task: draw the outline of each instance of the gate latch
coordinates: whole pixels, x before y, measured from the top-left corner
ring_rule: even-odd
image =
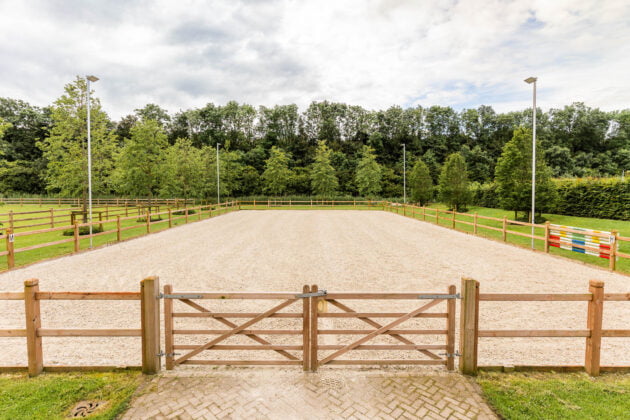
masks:
[[[449,352],[444,353],[440,353],[438,354],[443,355],[447,357],[459,357],[462,355],[457,351],[454,352],[456,353],[447,353]]]
[[[162,351],[161,351],[155,356],[162,357],[174,357],[176,355],[180,355],[180,353],[166,353]]]
[[[459,293],[455,293],[457,294],[432,294],[420,295],[416,298],[421,299],[461,299],[461,297]]]
[[[300,298],[317,297],[325,296],[327,295],[327,291],[325,290],[319,290],[321,291],[307,293],[299,294],[295,295],[296,298]]]
[[[164,294],[160,293],[157,298],[166,299],[199,299],[203,298],[203,295],[197,294]]]

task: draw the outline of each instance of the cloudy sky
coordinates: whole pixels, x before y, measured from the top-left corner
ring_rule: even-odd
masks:
[[[302,109],[314,100],[342,101],[376,110],[395,105],[449,105],[459,109],[488,104],[500,111],[523,109],[531,103],[531,88],[522,81],[527,76],[539,76],[538,103],[545,109],[579,101],[608,110],[630,108],[630,0],[423,1],[399,0],[294,0],[208,1],[0,0],[0,96],[19,98],[41,106],[50,104],[77,75],[95,74],[102,79],[93,87],[109,114],[116,119],[152,101],[173,112],[214,102],[220,104],[233,100],[258,105],[297,103]]]

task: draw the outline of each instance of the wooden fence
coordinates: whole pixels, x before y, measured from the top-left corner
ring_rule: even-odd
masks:
[[[548,253],[551,246],[558,246],[562,243],[550,233],[552,229],[549,222],[542,224],[534,224],[526,222],[511,220],[506,217],[498,218],[480,215],[476,213],[464,213],[441,209],[388,202],[383,203],[384,210],[429,222],[434,222],[440,226],[447,227],[467,233],[478,235],[481,230],[500,232],[502,241],[507,242],[509,235],[532,238],[543,243],[544,252]],[[563,226],[562,231],[583,234],[587,234],[595,238],[605,238],[611,242],[610,248],[605,250],[586,245],[573,244],[572,247],[592,251],[598,251],[602,257],[609,260],[609,270],[617,270],[617,258],[623,258],[630,259],[630,254],[618,251],[617,245],[625,242],[630,243],[630,237],[620,236],[618,231],[614,230],[610,234],[594,231],[576,230]],[[510,226],[525,226],[543,230],[543,236],[509,229]],[[458,228],[458,224],[472,227],[472,233]],[[486,221],[499,222],[501,227],[492,226],[482,223]],[[439,223],[448,222],[447,226]],[[460,220],[465,217],[469,220]]]
[[[79,252],[81,248],[80,240],[83,239],[116,234],[116,242],[122,241],[122,232],[134,229],[145,229],[147,234],[151,232],[153,226],[167,224],[169,228],[173,227],[173,223],[178,220],[183,220],[187,223],[200,220],[206,215],[210,217],[238,209],[238,204],[234,202],[228,202],[217,205],[204,205],[193,207],[187,207],[174,211],[170,207],[165,211],[151,212],[149,206],[144,213],[138,212],[134,215],[126,216],[117,215],[113,218],[109,217],[105,220],[102,219],[86,223],[80,223],[75,219],[74,224],[30,231],[16,232],[9,228],[0,236],[0,240],[5,240],[7,250],[0,252],[0,256],[6,256],[8,269],[15,267],[15,255],[22,252],[69,243],[74,243],[73,252]],[[59,232],[72,230],[73,234],[70,238],[20,247],[15,247],[21,238],[40,235],[53,232]],[[81,234],[81,228],[92,226],[101,228],[108,223],[117,226],[113,229],[87,234]],[[139,215],[144,219],[142,222],[128,226],[122,226],[123,222],[131,220],[137,221]]]
[[[246,209],[283,208],[304,208],[327,207],[362,208],[377,209],[379,210],[383,208],[383,202],[381,201],[356,199],[350,200],[320,200],[316,199],[306,200],[288,200],[268,199],[266,200],[238,200],[239,204]]]
[[[604,293],[604,282],[591,280],[588,293],[578,294],[573,293],[551,294],[528,294],[498,293],[486,294],[480,293],[479,282],[471,279],[462,279],[462,298],[460,318],[460,370],[466,374],[475,374],[478,369],[478,338],[535,337],[557,338],[562,337],[585,337],[585,361],[583,367],[589,375],[596,376],[602,371],[630,370],[630,367],[614,366],[600,367],[601,344],[602,338],[630,338],[630,329],[603,329],[602,325],[604,306],[604,302],[611,301],[623,301],[630,302],[630,293]],[[585,329],[565,330],[539,330],[523,329],[495,330],[479,329],[480,302],[491,302],[532,302],[536,301],[553,302],[588,302],[588,309],[585,315]],[[535,370],[539,369],[560,370],[581,370],[583,366],[516,366],[514,370]],[[497,370],[501,366],[483,366],[479,368]],[[522,317],[530,317],[525,312]],[[514,323],[518,325],[518,319]]]
[[[168,206],[172,206],[196,203],[195,199],[171,198],[93,198],[93,205],[98,206],[107,204],[111,206],[124,206],[153,205],[158,204]],[[16,198],[6,197],[0,197],[0,203],[4,204],[25,205],[55,205],[59,206],[64,205],[73,205],[78,207],[82,205],[82,198],[42,197],[20,197]]]
[[[157,373],[160,369],[160,353],[159,292],[159,281],[157,277],[150,277],[141,281],[141,292],[43,292],[39,290],[39,280],[31,279],[24,282],[24,291],[19,293],[11,292],[0,292],[0,301],[7,300],[23,300],[25,305],[25,328],[9,329],[0,329],[0,337],[26,337],[26,342],[28,362],[27,366],[0,367],[0,372],[5,371],[27,370],[30,376],[36,376],[45,371],[100,370],[112,370],[118,368],[114,366],[44,366],[42,342],[42,337],[141,337],[142,343],[142,371],[147,374]],[[42,327],[40,303],[42,300],[103,301],[141,301],[140,310],[138,316],[141,328],[133,329],[53,329]]]

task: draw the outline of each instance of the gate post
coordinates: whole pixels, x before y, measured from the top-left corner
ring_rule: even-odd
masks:
[[[318,367],[318,301],[319,297],[309,297],[310,303],[310,344],[309,342],[310,350],[310,369],[312,372],[316,372]],[[315,293],[318,292],[318,285],[311,285],[311,293]]]
[[[165,345],[165,360],[166,370],[172,370],[174,367],[174,348],[173,330],[174,324],[172,315],[173,311],[173,300],[169,298],[165,298],[164,303]],[[164,295],[172,294],[172,285],[164,285]]]
[[[477,371],[478,333],[479,305],[479,282],[469,278],[462,278],[461,293],[462,291],[462,298],[460,314],[460,369],[462,373],[469,375],[475,375]]]
[[[590,336],[586,338],[585,371],[592,376],[599,376],[600,372],[600,359],[602,331],[603,308],[604,296],[604,281],[591,280],[589,283],[589,291],[592,295],[592,300],[588,302],[587,317],[587,328],[590,332]]]
[[[304,298],[303,301],[303,369],[305,372],[310,370],[310,354],[311,350],[310,345],[310,298]],[[307,285],[303,285],[303,293],[305,294],[310,292],[310,287]]]
[[[28,376],[33,377],[39,375],[43,370],[42,338],[38,335],[38,331],[41,327],[40,308],[40,303],[36,296],[39,291],[38,279],[29,279],[24,282],[24,297],[25,307],[26,329],[28,364]]]
[[[159,372],[161,368],[160,357],[160,336],[159,293],[159,278],[156,276],[152,276],[141,281],[141,326],[142,348],[142,372],[145,374],[155,374]]]

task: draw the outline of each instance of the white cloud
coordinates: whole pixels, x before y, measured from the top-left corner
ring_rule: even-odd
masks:
[[[324,1],[307,0],[247,1],[157,1],[0,1],[0,96],[21,98],[42,106],[51,103],[77,74],[97,74],[102,78],[95,88],[105,107],[115,119],[153,101],[172,111],[233,100],[259,105],[294,103],[304,107],[313,100],[341,101],[376,109],[394,105],[449,105],[459,108],[488,104],[500,111],[520,109],[529,105],[531,91],[521,80],[530,75],[539,76],[539,104],[544,108],[561,106],[577,100],[606,109],[628,108],[630,101],[630,53],[630,3],[623,1],[440,1],[432,2],[372,0]]]

